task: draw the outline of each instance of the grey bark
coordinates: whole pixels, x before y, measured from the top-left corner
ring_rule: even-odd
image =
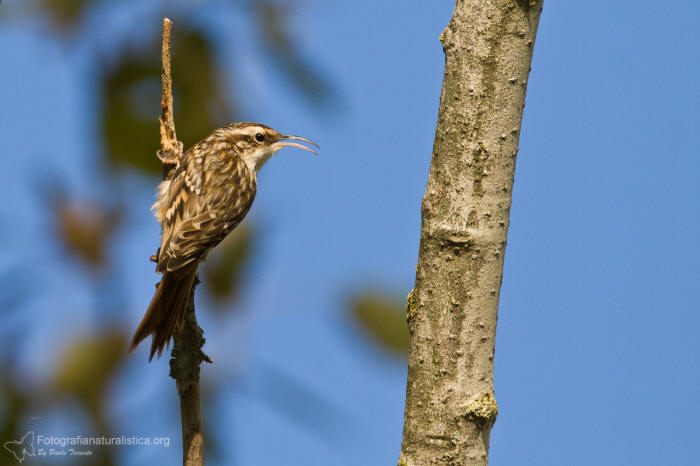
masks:
[[[528,77],[542,1],[484,0],[457,0],[451,21],[440,37],[445,55],[445,71],[430,172],[422,207],[422,229],[415,285],[408,298],[407,311],[410,339],[405,417],[399,466],[452,465],[487,465],[490,432],[497,415],[493,371],[496,324],[516,157]]]
[[[200,281],[196,278],[191,292],[183,330],[174,334],[174,343],[170,365],[170,376],[175,379],[180,401],[181,421],[183,445],[183,466],[201,466],[205,465],[203,428],[201,412],[199,380],[200,366],[203,361],[212,362],[202,350],[205,341],[202,329],[197,325],[194,302],[195,286]]]

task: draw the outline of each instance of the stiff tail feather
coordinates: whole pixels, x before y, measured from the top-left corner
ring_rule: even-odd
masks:
[[[165,347],[169,342],[176,330],[181,330],[184,324],[184,319],[197,267],[188,267],[192,270],[179,270],[171,272],[165,272],[152,299],[147,311],[133,337],[131,342],[129,352],[133,351],[139,343],[152,334],[153,336],[149,360],[150,362],[157,351],[159,358]]]

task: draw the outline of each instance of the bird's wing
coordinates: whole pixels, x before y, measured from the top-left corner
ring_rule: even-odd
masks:
[[[203,141],[201,141],[194,145],[186,154],[186,158],[184,166],[184,181],[188,188],[194,193],[198,195],[204,194],[205,179],[206,173],[204,169],[206,152],[210,147]]]
[[[182,175],[175,178],[170,187],[170,200],[163,224],[163,233],[160,252],[156,269],[159,273],[176,270],[196,260],[203,259],[209,250],[217,244],[242,221],[252,204],[257,186],[253,177],[243,175],[245,169],[241,160],[239,169],[230,173],[218,184],[208,184],[207,192],[200,195],[190,189],[188,185],[185,170]]]
[[[201,209],[198,211],[195,201],[195,195],[187,187],[185,183],[184,170],[178,170],[173,178],[170,182],[166,196],[164,201],[160,203],[163,207],[161,209],[163,213],[161,222],[162,232],[159,259],[159,265],[163,256],[166,252],[169,240],[178,224],[182,222],[184,218],[195,216],[206,209]]]
[[[180,222],[172,232],[160,254],[157,268],[157,272],[173,271],[203,257],[208,251],[222,240],[232,229],[234,225],[222,217],[221,213],[213,210],[208,210],[196,216]]]

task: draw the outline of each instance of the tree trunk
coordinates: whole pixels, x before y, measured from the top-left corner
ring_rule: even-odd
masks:
[[[486,0],[457,0],[451,21],[440,37],[446,58],[443,85],[430,172],[422,207],[422,229],[415,285],[408,298],[407,317],[411,336],[410,343],[403,441],[399,465],[408,466],[443,465],[487,465],[490,432],[497,415],[493,378],[496,323],[516,156],[527,82],[542,1]]]

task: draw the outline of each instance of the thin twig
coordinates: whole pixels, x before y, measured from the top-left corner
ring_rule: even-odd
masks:
[[[170,376],[175,379],[180,400],[183,446],[183,466],[204,466],[204,445],[202,429],[199,381],[200,365],[202,361],[212,362],[201,350],[204,343],[203,332],[196,322],[194,303],[194,291],[199,279],[195,279],[195,283],[192,289],[185,318],[185,325],[181,332],[175,332],[170,369]],[[161,103],[162,113],[159,118],[161,141],[161,146],[157,156],[163,163],[163,180],[171,178],[173,170],[182,154],[183,146],[176,136],[173,109],[171,66],[171,41],[172,23],[168,18],[164,18],[162,36],[162,98]]]
[[[158,154],[159,159],[162,161],[166,169],[171,168],[176,165],[183,148],[182,143],[177,140],[174,120],[172,88],[171,65],[171,43],[172,23],[167,17],[163,21],[161,54],[162,58],[162,67],[161,71],[162,87],[161,107],[162,113],[159,119],[161,142],[161,149]],[[168,174],[164,173],[164,180]]]

